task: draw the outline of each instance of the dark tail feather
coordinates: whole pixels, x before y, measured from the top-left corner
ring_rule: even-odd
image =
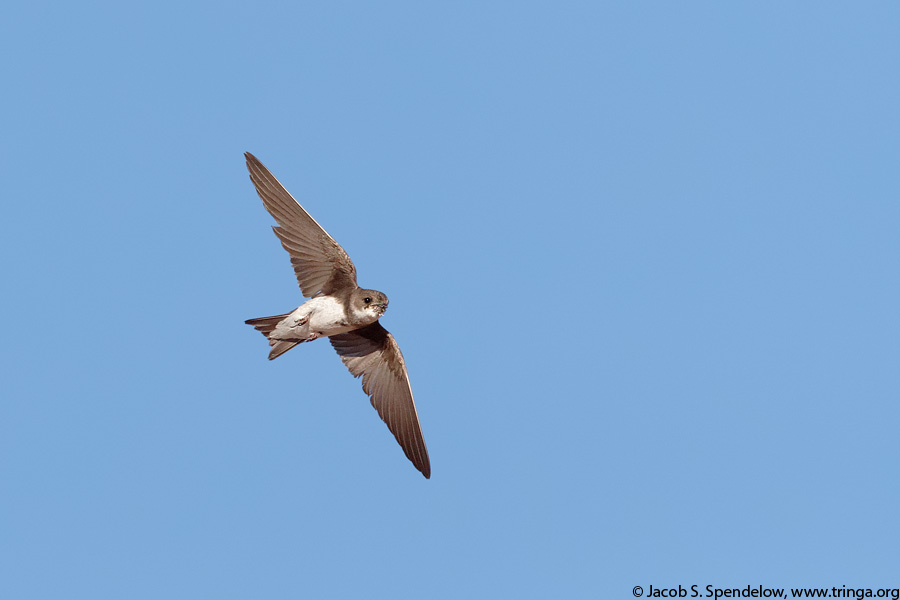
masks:
[[[274,330],[278,323],[288,316],[290,313],[280,315],[246,320],[245,323],[251,325],[268,338],[269,334]],[[298,344],[300,341],[286,341],[269,339],[270,346],[272,347],[268,359],[272,360],[280,356]]]
[[[291,313],[287,313],[281,315],[251,319],[245,321],[245,323],[253,326],[257,330],[267,337],[274,330],[278,323],[288,316]]]
[[[268,357],[270,361],[280,356],[301,342],[297,341],[288,341],[270,340],[270,344],[272,348]]]

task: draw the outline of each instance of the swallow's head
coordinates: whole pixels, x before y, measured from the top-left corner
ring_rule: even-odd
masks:
[[[360,315],[364,315],[373,322],[382,316],[385,312],[389,302],[387,296],[379,291],[359,288],[355,291],[351,301],[351,305],[353,312]]]

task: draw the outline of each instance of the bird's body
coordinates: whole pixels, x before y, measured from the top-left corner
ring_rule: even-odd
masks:
[[[298,344],[327,336],[344,363],[354,376],[363,378],[363,389],[370,396],[371,402],[396,438],[407,456],[426,478],[430,477],[430,463],[422,435],[403,357],[393,337],[378,322],[389,304],[386,295],[375,290],[360,288],[356,283],[356,270],[348,255],[299,204],[253,155],[246,153],[247,165],[253,182],[266,208],[279,224],[274,231],[288,252],[302,292],[311,298],[290,313],[245,321],[267,336],[271,347],[269,359],[277,358]]]
[[[312,341],[321,337],[328,337],[356,330],[374,323],[382,316],[387,306],[387,298],[380,292],[358,288],[348,293],[315,296],[288,314],[246,321],[265,334],[272,348],[269,359],[276,358],[299,343]]]
[[[329,295],[315,297],[307,301],[287,316],[276,328],[270,338],[300,341],[310,341],[319,337],[327,337],[353,330],[372,323],[378,319],[377,315],[368,315],[364,313],[354,314],[348,311],[348,306],[338,297]]]

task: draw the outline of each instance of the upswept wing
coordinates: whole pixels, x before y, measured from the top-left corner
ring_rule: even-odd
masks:
[[[248,151],[245,155],[251,179],[265,207],[280,225],[272,228],[290,255],[297,280],[304,296],[311,297],[320,292],[328,294],[347,286],[356,287],[356,270],[350,258],[340,245],[310,216],[260,161]]]
[[[404,360],[394,337],[377,322],[352,332],[331,336],[329,340],[351,373],[356,377],[362,377],[363,391],[370,396],[371,402],[402,448],[406,456],[426,478],[430,478],[430,464],[427,450],[421,430]]]

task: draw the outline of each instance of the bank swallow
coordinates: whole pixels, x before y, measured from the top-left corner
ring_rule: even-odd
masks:
[[[275,316],[252,319],[245,321],[266,336],[271,347],[269,359],[275,359],[299,344],[327,337],[345,365],[354,377],[362,377],[363,390],[402,448],[407,457],[426,478],[430,478],[430,463],[417,415],[405,363],[396,340],[379,322],[388,305],[388,297],[381,292],[357,286],[355,266],[345,251],[300,205],[257,158],[245,152],[250,177],[265,207],[278,224],[273,230],[289,254],[302,294],[310,299],[292,312]]]

